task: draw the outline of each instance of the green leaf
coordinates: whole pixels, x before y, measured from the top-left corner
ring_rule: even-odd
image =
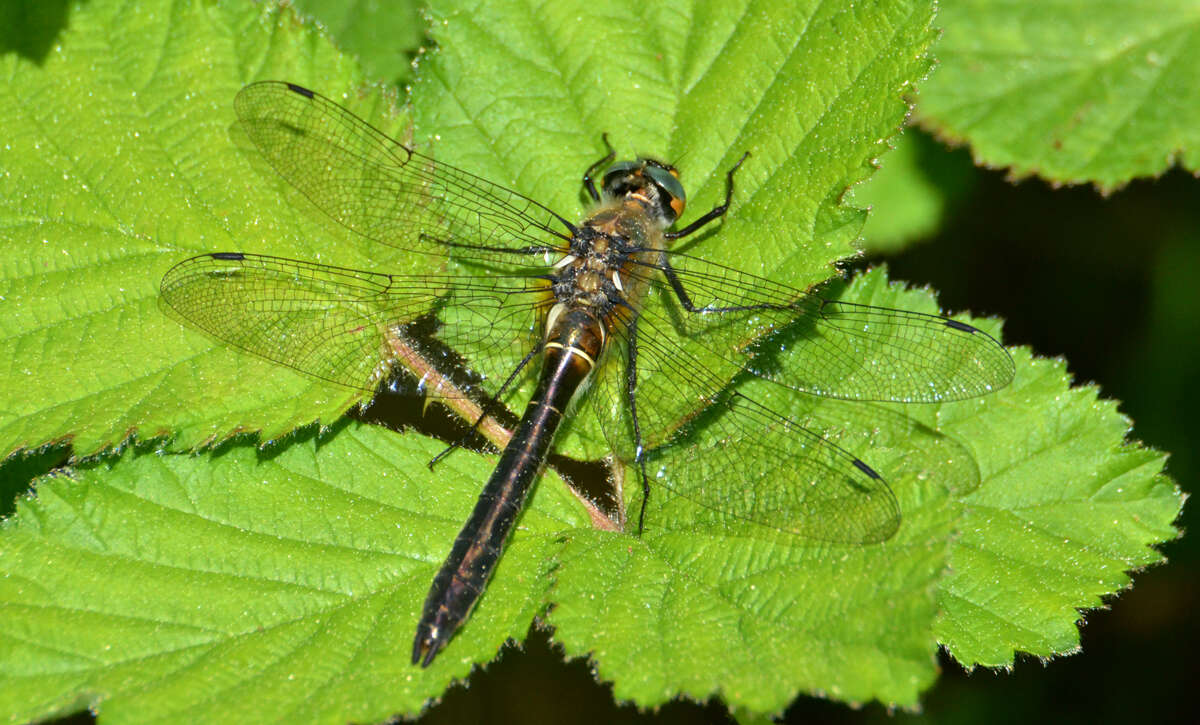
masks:
[[[559,481],[547,477],[537,495],[537,505],[524,515],[472,624],[429,671],[410,666],[407,655],[427,586],[468,511],[491,464],[483,457],[455,454],[441,464],[436,485],[424,465],[442,446],[413,436],[400,437],[374,426],[351,424],[322,439],[295,440],[266,455],[245,444],[198,456],[131,454],[68,475],[48,476],[3,525],[0,541],[0,641],[0,711],[14,722],[65,714],[86,704],[115,721],[256,722],[283,720],[310,722],[382,721],[398,711],[412,714],[478,661],[488,661],[507,638],[523,639],[533,616],[542,608],[558,531],[586,526],[587,519]]]
[[[964,500],[967,510],[951,561],[951,574],[943,583],[938,596],[942,614],[936,628],[938,639],[960,663],[1009,666],[1016,650],[1045,657],[1072,652],[1078,645],[1078,611],[1103,606],[1102,597],[1130,586],[1129,572],[1163,561],[1153,546],[1179,536],[1172,524],[1182,507],[1183,495],[1163,473],[1164,455],[1122,440],[1131,425],[1111,400],[1099,400],[1094,387],[1068,389],[1069,379],[1062,361],[1032,360],[1023,353],[1017,363],[1025,372],[1010,387],[985,401],[992,414],[975,418],[961,415],[970,405],[946,411],[939,421],[939,429],[961,437],[978,461],[986,483]],[[998,437],[992,445],[980,444]]]
[[[1139,3],[1064,2],[1045,5],[1032,14],[1023,3],[971,0],[942,4],[937,23],[945,29],[937,51],[940,66],[928,81],[922,83],[918,108],[922,124],[947,140],[969,144],[978,163],[1009,168],[1016,177],[1034,174],[1055,183],[1092,183],[1108,191],[1138,176],[1159,176],[1176,163],[1194,174],[1200,169],[1200,130],[1196,110],[1200,105],[1194,71],[1200,64],[1200,8],[1189,0],[1161,0]]]
[[[591,656],[618,696],[650,707],[683,693],[700,699],[719,692],[730,705],[760,712],[778,711],[799,691],[819,689],[841,699],[911,703],[936,674],[933,628],[947,626],[937,614],[962,575],[986,576],[987,592],[1008,588],[1015,612],[1034,619],[1020,646],[1074,627],[1076,612],[1039,594],[1038,586],[1054,587],[1044,572],[976,563],[978,537],[950,535],[986,507],[986,517],[1037,514],[1048,531],[1073,541],[1066,575],[1083,582],[1114,573],[1106,586],[1124,586],[1122,570],[1158,559],[1144,544],[1169,536],[1180,496],[1158,473],[1162,456],[1142,451],[1109,467],[1117,473],[1068,496],[1046,484],[1046,469],[1066,479],[1084,460],[1100,458],[1124,433],[1121,419],[1093,421],[1091,392],[1068,393],[1064,376],[1051,365],[1022,360],[1013,388],[984,399],[943,406],[877,406],[820,401],[825,426],[841,425],[840,443],[886,472],[901,500],[906,522],[898,537],[878,547],[822,547],[749,529],[738,532],[702,525],[659,495],[644,538],[594,531],[559,485],[542,485],[480,609],[438,665],[462,676],[471,662],[487,658],[505,637],[519,637],[532,614],[553,601],[550,619],[568,653]],[[71,708],[79,691],[106,691],[103,713],[157,713],[177,719],[242,718],[311,707],[314,717],[378,719],[392,710],[414,711],[450,674],[412,681],[395,648],[408,640],[424,587],[488,468],[488,462],[462,455],[450,458],[433,489],[422,465],[438,447],[353,424],[318,444],[292,441],[271,457],[237,445],[216,456],[137,456],[43,483],[4,530],[5,628],[10,647],[3,671],[18,679],[22,701],[5,705],[21,718]],[[900,291],[875,272],[846,292],[849,299],[921,310],[933,307],[927,294]],[[1031,532],[991,525],[978,527],[995,550],[1017,551]],[[1027,419],[1065,397],[1054,429],[1040,429]],[[1036,440],[1042,455],[1018,462],[1020,433]],[[218,677],[224,683],[216,703],[209,687],[189,687]],[[1098,500],[1102,521],[1078,514]],[[1082,554],[1101,547],[1121,564]],[[966,520],[956,497],[973,490]],[[949,556],[957,576],[938,586]],[[986,630],[988,619],[966,616],[966,624]],[[939,423],[937,432],[898,410]],[[551,561],[555,588],[547,594]]]
[[[192,446],[250,429],[272,438],[314,419],[329,422],[362,396],[232,350],[160,313],[156,283],[171,265],[197,252],[254,251],[366,268],[396,269],[397,257],[336,228],[263,167],[234,123],[231,98],[243,82],[278,76],[319,87],[331,95],[362,82],[348,62],[305,33],[288,11],[194,8],[173,23],[166,11],[131,18],[103,4],[76,10],[57,53],[41,67],[11,55],[5,95],[21,112],[12,119],[0,191],[8,200],[2,241],[19,250],[0,270],[17,305],[1,324],[3,350],[19,383],[1,388],[0,439],[6,452],[70,436],[78,454],[89,454],[137,430],[145,437],[170,434],[180,446]],[[440,20],[438,43],[472,52],[439,55],[425,66],[414,93],[421,139],[439,134],[423,146],[446,160],[550,203],[569,217],[581,213],[579,175],[598,155],[604,130],[625,147],[687,160],[684,175],[695,209],[707,209],[722,193],[724,172],[745,148],[755,154],[738,177],[740,210],[702,247],[707,259],[787,270],[780,280],[802,288],[828,277],[827,265],[850,252],[864,215],[837,203],[844,189],[863,177],[906,111],[898,90],[928,67],[919,52],[929,41],[928,4],[895,2],[868,12],[826,6],[747,9],[747,18],[774,12],[772,23],[745,22],[709,9],[702,22],[672,12],[647,18],[648,7],[588,7],[597,22],[579,24],[577,10],[555,4],[536,17],[520,6],[494,18],[495,5]],[[129,78],[116,71],[132,57],[144,64],[161,41],[172,49],[164,70],[202,63],[213,67],[194,82],[182,71]],[[401,138],[408,134],[371,98],[352,93],[338,100]],[[83,38],[117,37],[121,48],[98,59]],[[597,456],[596,433],[578,441],[566,432],[561,444]],[[753,69],[732,82],[727,66]],[[79,360],[113,361],[109,366],[76,365]],[[733,92],[744,101],[733,106],[723,100]]]
[[[357,398],[353,391],[320,384],[283,368],[233,352],[201,334],[180,327],[159,309],[158,282],[173,264],[200,251],[255,249],[318,259],[332,244],[323,229],[290,209],[276,182],[255,169],[233,135],[232,97],[247,80],[261,76],[310,81],[319,68],[323,82],[351,87],[361,80],[352,65],[287,12],[244,6],[189,5],[176,14],[146,3],[135,13],[109,2],[75,8],[54,52],[40,66],[12,53],[4,57],[0,95],[9,109],[0,155],[1,243],[8,252],[0,265],[7,311],[0,323],[0,355],[10,362],[0,392],[0,447],[3,453],[69,437],[81,456],[119,442],[136,429],[144,437],[174,435],[183,446],[223,438],[238,430],[261,430],[270,438],[317,419],[333,421]],[[349,248],[338,258],[364,264]],[[90,43],[96,37],[109,39],[102,49]],[[359,112],[382,120],[364,104]]]
[[[349,2],[334,0],[300,0],[294,4],[297,8],[321,21],[342,48],[358,57],[367,75],[400,87],[412,80],[412,61],[423,41],[425,27],[417,2],[410,0],[404,2],[376,0],[356,0]]]
[[[1162,474],[1163,455],[1121,443],[1129,424],[1107,403],[1097,415],[1094,389],[1070,389],[1060,365],[1019,354],[1017,379],[1007,389],[983,398],[943,405],[873,405],[821,401],[815,405],[819,430],[882,471],[899,498],[905,519],[898,535],[879,547],[841,548],[763,536],[750,528],[735,535],[705,527],[670,504],[649,517],[648,533],[635,543],[601,533],[570,537],[556,573],[550,622],[568,654],[589,655],[618,698],[657,705],[680,693],[700,699],[719,693],[728,704],[760,712],[777,712],[799,691],[824,691],[842,700],[912,705],[936,675],[935,644],[944,644],[963,664],[1011,665],[1016,651],[1058,656],[1077,650],[1079,608],[1100,606],[1099,596],[1129,586],[1127,571],[1162,560],[1150,546],[1176,537],[1172,522],[1183,504],[1180,491]],[[849,288],[844,299],[921,311],[936,310],[928,294],[902,291],[876,271]],[[769,384],[754,382],[743,391],[769,395]]]
[[[407,668],[403,657],[426,584],[488,470],[490,462],[463,454],[449,458],[432,486],[422,465],[439,447],[353,423],[320,441],[288,441],[263,454],[235,445],[215,455],[133,455],[69,476],[46,478],[2,530],[4,663],[0,691],[21,695],[0,705],[17,720],[70,710],[83,692],[106,692],[100,711],[111,717],[254,720],[303,708],[310,720],[380,719],[393,711],[413,712],[474,661],[486,660],[505,637],[521,637],[532,615],[553,603],[549,621],[569,654],[590,656],[617,696],[650,707],[682,694],[702,698],[715,694],[745,711],[776,712],[800,691],[819,689],[841,699],[911,704],[936,675],[934,630],[966,625],[985,631],[990,619],[943,603],[960,594],[962,576],[986,577],[986,591],[1006,590],[1014,611],[1035,621],[1019,647],[1073,626],[1078,613],[1037,592],[1056,584],[1045,573],[976,563],[980,533],[994,550],[1015,550],[1033,533],[1069,538],[1070,558],[1048,559],[1064,576],[1125,586],[1123,570],[1159,559],[1145,544],[1168,537],[1181,497],[1159,473],[1162,456],[1118,447],[1126,423],[1113,414],[1096,421],[1091,390],[1069,391],[1058,365],[1022,359],[1011,389],[983,399],[940,406],[879,406],[819,401],[818,420],[844,429],[836,441],[888,473],[906,514],[898,537],[877,547],[823,547],[754,530],[731,531],[684,518],[686,502],[663,502],[660,490],[644,538],[596,531],[557,481],[544,480],[475,616],[430,671]],[[877,271],[848,289],[845,299],[928,310],[934,305],[928,294],[902,291]],[[1107,477],[1085,476],[1066,493],[1052,484],[1107,456]],[[1027,531],[981,525],[983,519],[1034,513],[1040,521]],[[1051,426],[1036,423],[1054,401],[1062,401]],[[956,576],[942,581],[949,556]],[[1091,549],[1108,551],[1109,559],[1085,555]]]

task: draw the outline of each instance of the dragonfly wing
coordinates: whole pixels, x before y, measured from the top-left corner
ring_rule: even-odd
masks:
[[[566,247],[571,225],[551,210],[518,193],[429,158],[396,141],[327,98],[290,83],[267,81],[248,85],[239,92],[234,103],[241,127],[277,172],[336,222],[370,239],[403,250],[467,260],[522,266],[545,266],[544,255]]]
[[[808,539],[839,544],[872,544],[890,539],[899,527],[901,516],[898,504],[886,480],[854,455],[799,424],[738,393],[729,393],[681,430],[669,444],[649,452],[647,459],[648,474],[665,488],[703,507],[702,516],[724,523],[749,522]]]
[[[872,544],[890,539],[899,527],[901,516],[898,502],[884,478],[856,456],[810,429],[736,392],[727,392],[716,397],[711,405],[676,429],[668,442],[645,451],[647,475],[660,496],[680,496],[699,507],[696,521],[738,526],[747,523],[812,540],[840,544]],[[665,501],[656,501],[652,490],[651,503],[656,508]],[[639,419],[647,408],[639,404]]]
[[[419,379],[439,375],[454,379],[462,392],[493,394],[500,378],[513,369],[536,339],[532,327],[545,294],[540,279],[517,277],[481,278],[449,275],[387,275],[262,255],[227,253],[200,255],[177,264],[163,278],[159,295],[177,317],[237,348],[330,382],[374,392],[378,384],[398,368]],[[459,356],[466,358],[471,374],[461,379]]]
[[[659,314],[698,355],[722,359],[709,366],[735,372],[745,370],[803,392],[850,400],[905,402],[942,402],[979,396],[1008,385],[1014,374],[1014,365],[1006,350],[992,336],[972,326],[941,316],[826,299],[753,275],[682,254],[667,253],[663,257],[697,311],[685,310],[665,272],[666,264],[646,266],[645,273],[655,287],[665,311]]]
[[[644,308],[633,327],[628,316],[614,327],[616,336],[592,394],[592,404],[617,455],[629,464],[636,459],[628,373],[631,330],[636,330],[635,403],[638,426],[646,452],[647,473],[652,482],[700,506],[704,516],[719,520],[751,522],[778,531],[830,543],[873,543],[888,539],[898,527],[901,513],[887,482],[857,457],[802,424],[727,388],[737,369],[732,365],[713,364],[711,357],[701,357],[669,336],[671,321],[650,307]],[[784,401],[796,393],[780,389]]]

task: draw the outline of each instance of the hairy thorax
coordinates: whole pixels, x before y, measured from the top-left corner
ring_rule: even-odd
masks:
[[[648,276],[663,247],[662,225],[647,212],[644,206],[635,200],[627,199],[600,207],[582,223],[571,244],[569,254],[558,263],[558,273],[552,287],[557,303],[567,308],[588,308],[596,318],[610,320],[616,308],[623,307],[630,312],[634,311],[645,289]]]

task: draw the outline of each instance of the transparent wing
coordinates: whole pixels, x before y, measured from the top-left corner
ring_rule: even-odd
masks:
[[[675,440],[647,454],[648,475],[670,491],[702,506],[709,517],[749,521],[776,530],[814,540],[843,544],[871,544],[889,540],[899,527],[902,513],[886,480],[858,458],[800,424],[740,394],[732,393],[720,397],[705,413],[676,433]]]
[[[723,520],[743,520],[809,539],[845,544],[875,543],[890,538],[900,524],[899,506],[885,480],[859,458],[794,420],[727,388],[729,384],[683,347],[662,336],[655,320],[642,317],[636,322],[636,416],[647,449],[646,466],[651,483],[700,505],[710,516]],[[633,417],[628,408],[628,340],[633,328],[624,327],[613,342],[611,371],[597,382],[593,400],[619,456],[632,464],[636,451],[628,442],[633,439]],[[783,401],[796,393],[780,388]],[[670,373],[663,369],[667,359],[672,360]]]
[[[826,299],[760,277],[685,255],[665,252],[660,261],[640,267],[656,293],[657,305],[648,305],[642,315],[663,334],[692,350],[717,376],[726,380],[744,370],[802,392],[847,400],[906,402],[942,402],[979,396],[1008,385],[1016,370],[1006,350],[993,338],[977,328],[941,316]],[[642,365],[664,370],[673,368],[670,352],[660,357],[648,356]],[[697,312],[685,310],[668,275],[674,275]]]
[[[432,377],[453,382],[459,390],[431,388],[423,393],[435,395],[494,394],[498,385],[536,343],[533,327],[547,298],[542,280],[518,276],[393,275],[373,273],[269,256],[235,253],[197,255],[176,265],[162,278],[160,297],[178,317],[230,345],[328,381],[370,391],[399,368],[427,384]]]
[[[413,151],[323,96],[290,83],[267,81],[248,85],[239,92],[234,103],[241,127],[278,173],[334,220],[365,237],[403,250],[467,260],[519,266],[545,266],[544,254],[565,248],[571,225],[551,210],[519,194]]]

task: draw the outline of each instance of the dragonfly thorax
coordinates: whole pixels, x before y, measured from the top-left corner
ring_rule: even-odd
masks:
[[[626,200],[603,206],[580,224],[571,240],[569,254],[557,264],[551,287],[557,303],[569,307],[588,308],[596,318],[606,320],[617,306],[634,307],[641,295],[646,276],[645,265],[664,247],[661,226],[641,205]]]

